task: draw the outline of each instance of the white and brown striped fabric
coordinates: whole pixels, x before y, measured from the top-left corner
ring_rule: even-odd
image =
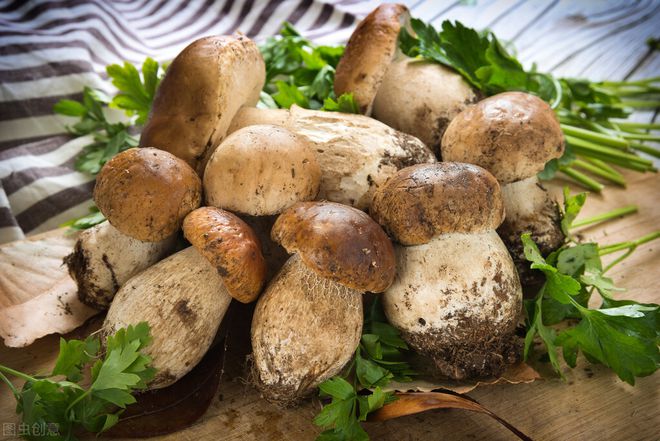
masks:
[[[67,220],[85,214],[91,203],[92,177],[72,170],[75,157],[89,140],[84,138],[73,140],[66,135],[65,125],[74,121],[52,114],[52,104],[63,98],[79,99],[84,85],[112,92],[105,71],[105,65],[127,61],[139,65],[148,55],[160,61],[171,59],[192,40],[205,35],[231,33],[237,28],[258,41],[276,33],[283,21],[290,21],[307,37],[328,44],[344,42],[359,19],[381,2],[374,1],[269,0],[185,1],[163,0],[33,0],[0,0],[0,243],[23,238],[25,234],[49,230]],[[455,1],[420,0],[406,2],[414,15],[437,25],[444,19],[455,19],[478,28],[491,28],[499,37],[515,44],[520,58],[526,63],[537,62],[541,70],[551,70],[560,75],[618,79],[649,76],[660,72],[660,57],[645,45],[649,37],[659,38],[660,4],[657,0],[621,1],[561,1],[557,0]],[[654,115],[643,115],[637,118],[648,119]]]

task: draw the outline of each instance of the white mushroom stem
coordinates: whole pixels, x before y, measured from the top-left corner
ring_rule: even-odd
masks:
[[[544,256],[558,248],[564,242],[564,236],[560,226],[561,216],[558,206],[548,192],[540,183],[536,175],[527,179],[507,184],[501,186],[506,216],[502,225],[498,228],[498,232],[509,249],[517,265],[524,284],[531,280],[525,280],[529,274],[529,262],[526,261],[520,236],[526,232],[530,232],[532,238],[537,244]]]
[[[65,257],[65,262],[68,266],[71,277],[78,283],[78,296],[83,303],[101,310],[106,309],[109,305],[118,289],[131,277],[165,257],[173,251],[176,241],[174,236],[159,242],[144,242],[130,237],[118,231],[106,221],[80,233],[72,254]]]
[[[132,278],[118,291],[111,305],[103,326],[104,331],[111,334],[123,327],[145,321],[150,325],[153,340],[145,352],[152,357],[152,366],[157,369],[156,376],[147,386],[151,389],[166,387],[184,376],[199,362],[211,345],[232,298],[226,289],[216,268],[192,246],[163,260]]]
[[[442,136],[449,122],[466,107],[477,100],[478,96],[461,75],[450,69],[434,62],[418,60],[400,54],[389,66],[373,102],[373,117],[394,128],[418,138],[439,155]]]
[[[320,276],[308,268],[297,254],[290,258],[259,299],[252,321],[253,373],[255,383],[268,400],[289,406],[314,391],[319,384],[338,373],[351,358],[359,343],[362,329],[362,293]]]
[[[457,379],[475,376],[499,375],[517,356],[518,350],[514,331],[522,314],[522,292],[515,268],[506,248],[495,232],[491,230],[481,233],[453,233],[440,235],[426,244],[414,246],[395,246],[397,258],[397,279],[383,295],[384,311],[390,323],[402,331],[402,336],[415,350],[433,358],[441,374]]]
[[[317,198],[353,206],[360,209],[366,209],[370,206],[374,191],[399,169],[415,164],[436,161],[435,156],[421,141],[414,137],[397,131],[380,122],[366,116],[304,109],[294,105],[289,111],[277,109],[242,108],[235,117],[230,128],[230,132],[249,125],[268,123],[280,124],[295,133],[307,137],[313,144],[317,160],[321,168],[321,187]]]

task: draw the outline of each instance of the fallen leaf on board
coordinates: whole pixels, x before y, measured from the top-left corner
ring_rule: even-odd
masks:
[[[443,392],[412,392],[410,393],[396,393],[397,400],[384,406],[375,412],[369,415],[368,421],[384,421],[404,416],[423,412],[434,409],[461,409],[486,414],[504,426],[522,440],[529,441],[532,439],[504,420],[469,397]]]

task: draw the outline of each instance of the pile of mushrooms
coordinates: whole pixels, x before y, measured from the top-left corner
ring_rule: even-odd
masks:
[[[158,374],[148,387],[159,388],[172,384],[193,368],[209,348],[232,299],[245,303],[257,301],[251,327],[251,380],[266,399],[282,405],[295,404],[315,390],[321,382],[339,373],[350,361],[361,339],[364,292],[382,293],[386,316],[415,351],[432,358],[439,374],[455,379],[499,375],[520,357],[520,342],[514,333],[522,312],[521,284],[513,260],[495,229],[509,246],[522,271],[518,236],[529,229],[544,251],[564,240],[556,228],[557,208],[534,178],[547,161],[562,154],[563,140],[552,111],[538,99],[518,93],[500,95],[473,104],[479,97],[455,72],[441,66],[405,57],[397,50],[397,37],[410,18],[402,5],[381,5],[358,25],[339,64],[335,85],[336,93],[353,92],[365,116],[303,109],[261,109],[255,107],[265,80],[265,65],[256,44],[242,34],[203,38],[192,43],[174,59],[160,85],[138,148],[123,151],[105,164],[98,176],[93,198],[108,221],[83,233],[66,261],[83,303],[108,312],[102,329],[109,333],[130,324],[149,321],[154,342],[147,348]],[[447,162],[438,163],[433,150]]]

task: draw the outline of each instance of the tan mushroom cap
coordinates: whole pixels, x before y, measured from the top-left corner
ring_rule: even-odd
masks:
[[[365,213],[349,206],[331,202],[301,202],[288,209],[280,215],[274,225],[271,233],[273,240],[280,243],[289,253],[298,253],[306,265],[319,275],[351,288],[363,291],[382,292],[392,284],[395,276],[395,257],[392,243],[380,226]]]
[[[150,116],[142,132],[140,146],[155,146],[182,158],[201,175],[207,160],[213,150],[223,139],[234,115],[242,105],[254,106],[258,101],[265,79],[265,67],[263,59],[256,44],[244,35],[237,33],[230,36],[212,36],[199,39],[190,44],[172,61],[157,91]]]
[[[405,5],[398,4],[382,4],[375,9],[359,23],[350,38],[345,51],[337,66],[334,87],[336,95],[352,92],[363,114],[370,115],[374,99],[389,65],[396,53],[399,30],[409,21],[409,12]]]
[[[283,210],[297,202],[314,199],[319,191],[321,171],[310,143],[306,137],[297,135],[285,128],[272,125],[255,125],[240,129],[228,136],[213,153],[206,167],[203,182],[207,204],[245,214],[258,216],[279,214]]]
[[[184,236],[218,271],[230,296],[243,303],[248,303],[254,301],[260,293],[264,285],[266,276],[266,264],[261,251],[261,244],[253,230],[243,221],[235,215],[227,211],[214,207],[202,207],[190,213],[185,219],[183,224]]]
[[[470,233],[496,229],[504,220],[504,207],[500,187],[494,176],[484,169],[471,164],[442,162],[430,164],[421,164],[402,169],[377,190],[370,212],[373,217],[395,240],[404,245],[418,245],[427,243],[436,236],[445,233]]]
[[[116,229],[122,233],[141,241],[156,242],[163,240],[178,231],[186,215],[201,204],[201,180],[193,169],[184,161],[169,153],[155,148],[132,148],[118,154],[105,164],[97,176],[94,191],[94,199],[100,211]]]
[[[488,170],[503,184],[519,181],[533,176],[543,170],[547,162],[562,155],[564,150],[564,137],[556,114],[547,103],[534,95],[521,92],[505,92],[485,99],[469,107],[457,115],[448,126],[442,140],[441,147],[443,160],[476,164]]]

